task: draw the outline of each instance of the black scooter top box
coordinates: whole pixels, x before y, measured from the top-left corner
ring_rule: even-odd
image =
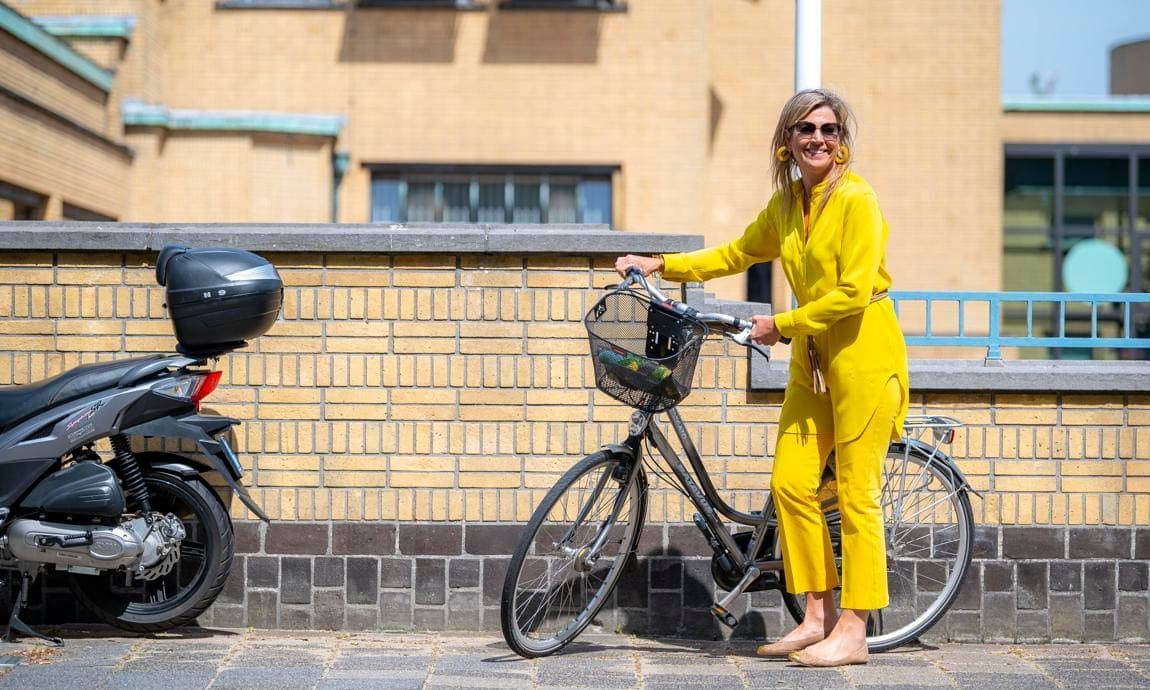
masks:
[[[171,245],[164,248],[157,259],[156,272],[157,282],[166,288],[166,303],[181,353],[190,356],[215,356],[246,345],[247,341],[266,333],[274,324],[282,304],[283,286],[282,280],[272,263],[253,253],[231,248],[199,249]]]

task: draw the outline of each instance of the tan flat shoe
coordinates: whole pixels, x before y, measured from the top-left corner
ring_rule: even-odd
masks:
[[[797,652],[811,645],[821,641],[826,638],[824,634],[816,634],[805,637],[788,641],[779,641],[772,643],[760,645],[757,649],[756,654],[761,657],[776,658],[784,658],[792,653]]]
[[[807,650],[796,651],[787,656],[790,660],[803,666],[812,667],[833,667],[858,664],[867,664],[869,660],[869,652],[865,644],[857,650],[843,657],[835,659],[822,657]]]

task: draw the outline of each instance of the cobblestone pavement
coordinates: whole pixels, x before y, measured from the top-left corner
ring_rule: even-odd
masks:
[[[290,632],[197,629],[147,637],[124,636],[105,630],[67,632],[67,646],[57,651],[32,640],[0,647],[0,688],[120,688],[170,690],[210,688],[249,688],[300,689],[496,688],[693,689],[898,687],[1000,688],[1004,689],[1150,687],[1150,645],[955,645],[909,648],[872,656],[870,665],[830,669],[806,669],[787,662],[757,659],[753,644],[588,635],[557,656],[529,661],[511,654],[500,637],[487,634],[437,634]]]

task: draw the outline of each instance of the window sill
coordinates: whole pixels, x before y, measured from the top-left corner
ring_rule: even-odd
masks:
[[[585,11],[607,13],[626,13],[628,9],[626,2],[613,2],[609,0],[573,0],[569,3],[548,2],[544,0],[504,0],[499,5],[500,11],[522,10],[575,11]]]
[[[472,0],[356,0],[356,7],[362,9],[399,9],[473,11],[483,11],[487,9],[486,4]]]
[[[487,9],[487,4],[474,0],[217,0],[214,8],[226,10],[342,10],[351,5],[361,9],[404,9],[470,11],[483,11]]]
[[[214,7],[220,10],[341,10],[345,8],[345,3],[341,0],[217,0]]]

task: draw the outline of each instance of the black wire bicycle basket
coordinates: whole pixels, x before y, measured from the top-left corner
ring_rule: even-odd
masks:
[[[691,317],[678,314],[653,302],[646,294],[626,289],[605,294],[587,313],[584,320],[588,333],[597,387],[611,397],[632,407],[649,412],[660,412],[675,406],[690,393],[696,363],[708,330],[705,324]]]

